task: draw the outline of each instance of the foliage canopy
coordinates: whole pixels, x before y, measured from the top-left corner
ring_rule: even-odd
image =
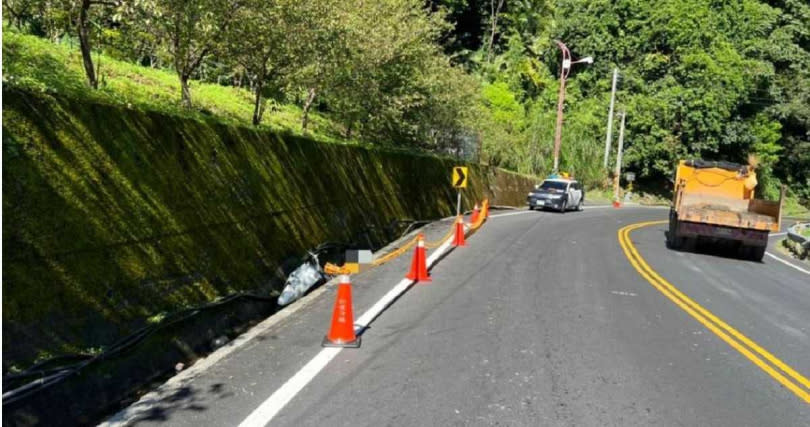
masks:
[[[553,40],[564,40],[575,57],[594,56],[594,65],[575,64],[567,83],[561,164],[592,186],[602,183],[607,173],[601,166],[613,67],[620,69],[617,111],[627,111],[625,166],[637,172],[641,180],[663,181],[678,159],[695,156],[745,162],[750,153],[759,157],[762,192],[772,197],[780,181],[806,200],[810,198],[810,6],[804,0],[707,2],[699,0],[612,1],[604,0],[456,0],[302,1],[136,0],[129,2],[85,0],[4,0],[6,24],[55,41],[81,36],[81,11],[88,13],[87,40],[95,56],[100,52],[145,66],[170,69],[177,74],[184,105],[194,109],[189,79],[248,89],[252,94],[253,123],[259,124],[267,107],[275,115],[281,104],[297,104],[301,109],[300,125],[306,132],[311,111],[328,115],[340,128],[344,138],[399,145],[464,156],[522,172],[542,175],[550,170],[561,56]]]

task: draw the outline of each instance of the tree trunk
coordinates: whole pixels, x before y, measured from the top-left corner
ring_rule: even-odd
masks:
[[[192,108],[192,103],[190,89],[188,84],[189,76],[180,73],[179,77],[181,86],[181,97],[182,105],[186,108]]]
[[[491,6],[491,29],[490,36],[488,41],[487,54],[487,62],[490,62],[491,58],[493,43],[494,45],[494,38],[496,34],[497,30],[497,24],[498,16],[505,0],[497,0],[498,2],[497,9],[495,6],[495,0],[490,0]]]
[[[255,92],[255,97],[253,117],[253,124],[258,126],[261,122],[262,116],[264,110],[262,100],[263,78],[264,77],[260,77],[256,83]]]
[[[175,52],[175,57],[174,61],[181,85],[181,95],[182,103],[185,108],[192,108],[192,102],[190,90],[188,83],[191,76],[201,65],[209,50],[209,47],[204,48],[194,59],[194,55],[185,55],[182,57],[177,55],[178,47],[180,44],[179,40],[176,36],[174,40]]]
[[[91,0],[82,0],[79,19],[78,22],[78,32],[83,63],[89,85],[94,89],[98,89],[98,84],[95,71],[92,60],[88,29],[88,14],[91,4]]]
[[[308,118],[308,114],[316,96],[316,89],[313,87],[308,90],[308,95],[303,107],[302,130],[305,134],[307,132]]]

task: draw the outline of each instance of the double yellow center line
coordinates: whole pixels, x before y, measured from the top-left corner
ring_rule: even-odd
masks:
[[[618,238],[621,246],[630,263],[650,284],[673,302],[720,338],[785,387],[791,391],[806,403],[810,405],[810,381],[785,363],[684,294],[654,271],[645,261],[638,252],[629,237],[631,232],[642,227],[664,224],[668,221],[652,221],[634,224],[621,228],[618,232]]]

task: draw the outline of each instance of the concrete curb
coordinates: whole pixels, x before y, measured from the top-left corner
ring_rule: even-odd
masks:
[[[176,393],[199,376],[228,356],[271,328],[309,306],[330,289],[336,286],[339,278],[335,277],[302,297],[293,303],[252,327],[229,343],[197,361],[192,365],[173,376],[154,390],[145,394],[136,402],[97,425],[101,427],[122,427],[132,425],[142,416],[148,414],[150,410],[163,401]],[[454,220],[456,216],[447,216],[427,223],[411,231],[377,251],[382,254],[391,252],[429,227]]]
[[[810,228],[810,223],[798,223],[788,228],[787,237],[785,240],[785,244],[793,253],[798,259],[807,259],[810,254],[810,238],[805,237],[802,233],[806,230]]]

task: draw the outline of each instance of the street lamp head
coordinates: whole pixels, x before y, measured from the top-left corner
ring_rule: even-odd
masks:
[[[583,63],[592,64],[594,60],[593,61],[593,57],[589,56],[588,56],[575,61],[575,63]]]

